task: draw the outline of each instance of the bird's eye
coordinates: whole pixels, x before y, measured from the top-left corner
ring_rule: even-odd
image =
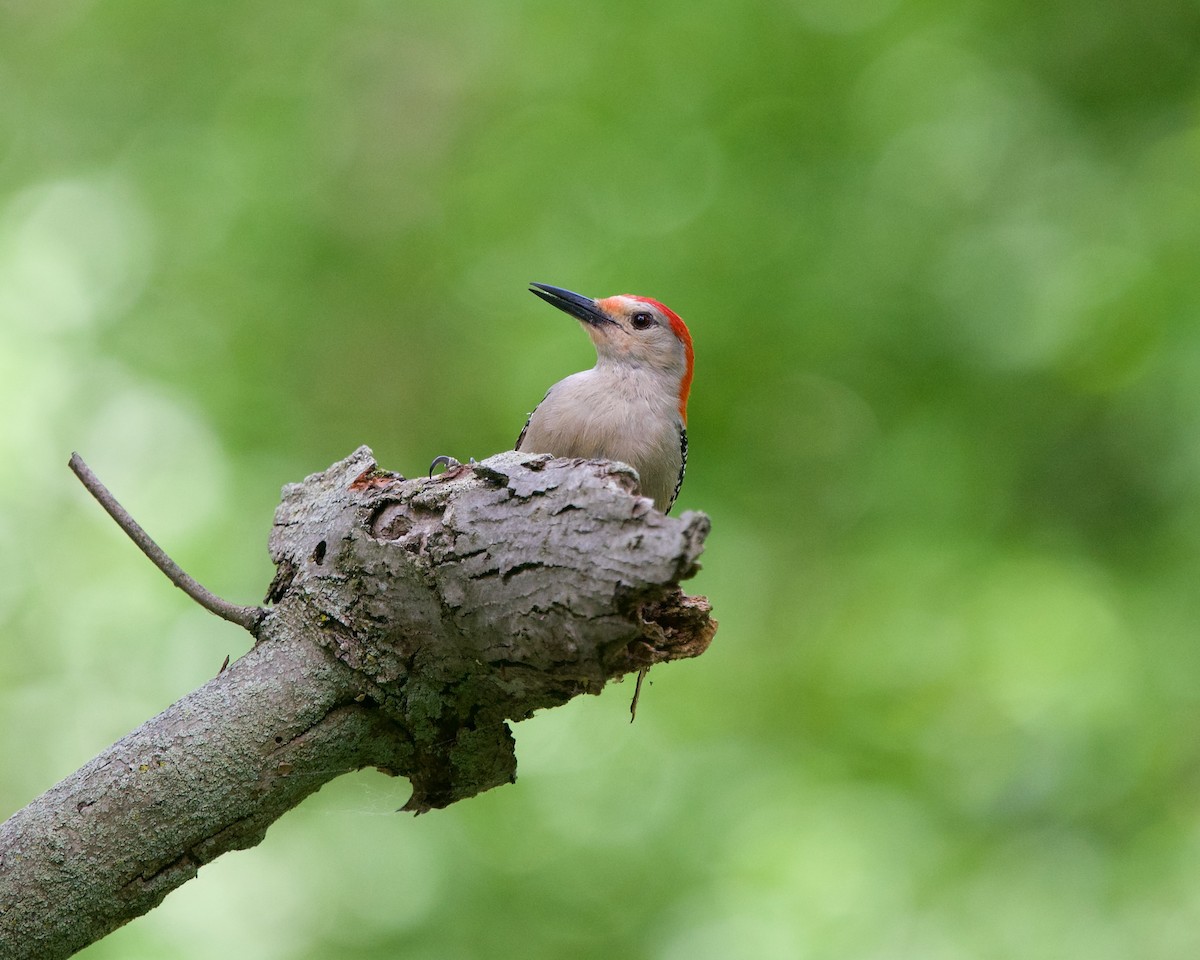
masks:
[[[635,329],[642,330],[646,329],[654,323],[654,318],[650,313],[644,312],[634,313],[631,320],[632,325]]]

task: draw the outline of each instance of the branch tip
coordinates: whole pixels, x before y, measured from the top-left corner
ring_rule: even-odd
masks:
[[[176,586],[201,606],[225,620],[237,624],[255,636],[266,612],[262,608],[243,606],[231,603],[213,594],[179,567],[130,515],[92,471],[77,452],[73,452],[68,465],[88,491],[151,562]]]

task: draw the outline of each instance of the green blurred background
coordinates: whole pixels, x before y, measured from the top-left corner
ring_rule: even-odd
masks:
[[[519,782],[418,820],[397,813],[407,786],[371,771],[336,781],[272,828],[262,846],[218,860],[153,912],[82,954],[104,958],[772,958],[1194,958],[1200,954],[1200,12],[1193,0],[942,3],[894,0],[565,4],[558,2],[161,3],[9,0],[0,16],[0,816],[16,809],[245,650],[246,638],[173,591],[85,495],[65,466],[76,448],[183,566],[225,597],[256,603],[272,574],[264,546],[279,488],[369,443],[383,466],[415,476],[439,452],[480,457],[508,447],[549,382],[592,363],[590,344],[571,321],[528,295],[527,281],[658,297],[686,318],[697,341],[689,474],[678,508],[708,511],[714,527],[693,591],[710,595],[723,627],[704,658],[656,670],[631,728],[628,683],[517,725]]]

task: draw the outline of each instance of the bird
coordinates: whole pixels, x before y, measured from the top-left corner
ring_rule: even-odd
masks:
[[[596,366],[573,374],[553,384],[529,416],[514,446],[517,451],[557,456],[616,460],[631,465],[639,475],[641,492],[652,499],[657,510],[669,512],[679,494],[687,466],[687,404],[693,377],[693,342],[687,326],[677,313],[650,297],[623,294],[597,300],[553,285],[530,283],[530,292],[579,320],[596,348]]]
[[[687,404],[693,377],[694,355],[691,333],[681,317],[658,300],[628,293],[596,300],[563,288],[540,283],[530,283],[530,292],[579,320],[595,346],[597,357],[594,367],[573,374],[555,383],[528,417],[514,447],[517,451],[558,457],[618,460],[637,469],[641,490],[663,514],[670,512],[683,482],[688,459]],[[649,666],[640,667],[630,711],[633,722]],[[440,455],[430,465],[430,475],[437,466],[462,467],[454,458]]]

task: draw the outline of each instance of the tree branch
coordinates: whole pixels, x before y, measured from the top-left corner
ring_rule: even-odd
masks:
[[[173,584],[206,609],[224,619],[241,626],[254,636],[265,612],[262,608],[241,606],[226,601],[210,592],[175,563],[132,517],[91,470],[78,453],[72,453],[69,466],[85,487],[130,538]]]
[[[409,481],[379,469],[363,447],[345,461],[284,490],[269,543],[277,568],[256,647],[216,677],[114,745],[0,826],[0,956],[16,958],[63,958],[152,907],[216,855],[258,843],[269,824],[333,776],[368,765],[409,777],[413,793],[405,808],[420,813],[515,780],[514,742],[506,722],[585,693],[598,694],[607,681],[660,662],[701,654],[716,631],[706,599],[684,596],[677,581],[693,575],[709,522],[701,513],[668,519],[634,494],[636,476],[622,465],[508,453],[425,480]]]

